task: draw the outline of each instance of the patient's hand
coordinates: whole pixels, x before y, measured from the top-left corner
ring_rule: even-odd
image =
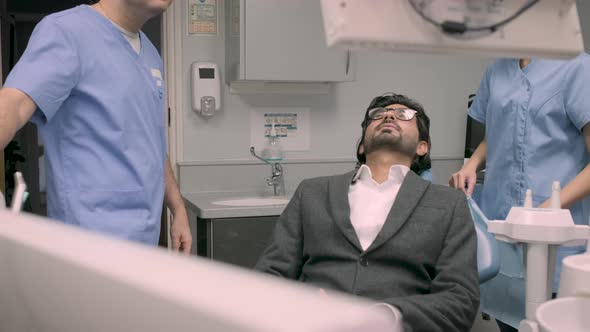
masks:
[[[392,331],[400,332],[404,332],[403,323],[403,317],[399,309],[399,308],[384,302],[380,302],[372,305],[372,310],[385,313],[390,320],[390,324],[392,327]],[[324,288],[319,288],[318,293],[319,291],[320,297],[325,298],[329,297],[329,295]]]
[[[400,332],[404,332],[403,321],[403,316],[398,308],[394,306],[390,305],[386,303],[377,303],[373,305],[373,309],[379,311],[386,313],[391,320],[390,324],[392,327],[392,331]]]

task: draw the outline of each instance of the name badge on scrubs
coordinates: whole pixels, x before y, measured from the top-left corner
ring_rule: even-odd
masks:
[[[159,98],[162,99],[163,97],[163,93],[162,89],[163,83],[161,70],[152,68],[151,71],[152,75],[155,79],[156,81],[156,85],[159,89]]]

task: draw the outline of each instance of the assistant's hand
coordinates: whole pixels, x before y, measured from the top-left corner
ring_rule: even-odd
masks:
[[[535,208],[541,208],[550,209],[551,207],[552,200],[550,196],[548,199],[547,199]],[[569,209],[570,207],[570,206],[563,204],[563,195],[560,195],[560,200],[561,204],[560,208],[563,209]]]
[[[175,215],[171,223],[170,234],[172,242],[172,247],[175,252],[179,251],[187,255],[191,253],[192,241],[192,237],[189,225],[188,217],[186,211],[182,211]]]
[[[466,195],[470,196],[473,192],[475,186],[477,174],[476,176],[476,170],[466,165],[457,172],[452,174],[449,180],[449,185],[454,188],[464,191]]]

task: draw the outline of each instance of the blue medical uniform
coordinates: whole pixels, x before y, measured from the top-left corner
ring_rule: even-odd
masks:
[[[571,61],[534,59],[522,70],[517,59],[500,59],[489,67],[480,85],[476,98],[468,114],[476,120],[485,123],[487,147],[485,180],[481,194],[481,208],[489,219],[505,219],[511,207],[523,205],[526,190],[530,188],[533,192],[533,203],[535,207],[550,197],[552,181],[557,180],[564,188],[590,161],[582,131],[583,127],[590,122],[590,55],[583,53]],[[499,242],[502,261],[499,275],[481,286],[481,303],[483,311],[516,328],[525,315],[525,291],[523,254],[521,246]],[[590,203],[587,198],[571,206],[571,213],[576,224],[588,224]],[[554,289],[557,289],[561,261],[565,256],[584,252],[584,247],[560,247]]]
[[[142,50],[138,54],[115,26],[91,7],[83,5],[45,17],[35,28],[24,54],[8,78],[5,86],[21,90],[33,99],[38,107],[31,120],[37,125],[45,146],[48,196],[48,215],[52,218],[117,237],[154,245],[158,242],[164,191],[164,174],[166,158],[165,115],[165,100],[162,61],[157,51],[144,34],[140,34]]]
[[[433,176],[432,169],[430,168],[425,170],[421,172],[420,172],[419,176],[423,179],[427,180],[428,181],[433,182]]]

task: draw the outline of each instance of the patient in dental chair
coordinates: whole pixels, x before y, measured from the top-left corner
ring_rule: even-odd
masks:
[[[406,96],[390,93],[373,99],[366,111],[362,123],[362,134],[357,149],[358,167],[346,174],[304,180],[279,219],[270,244],[257,263],[256,270],[311,284],[327,291],[333,290],[369,298],[390,309],[393,315],[402,319],[404,331],[470,331],[479,305],[479,289],[476,252],[476,235],[464,193],[434,184],[417,176],[430,164],[429,119],[420,104]]]

